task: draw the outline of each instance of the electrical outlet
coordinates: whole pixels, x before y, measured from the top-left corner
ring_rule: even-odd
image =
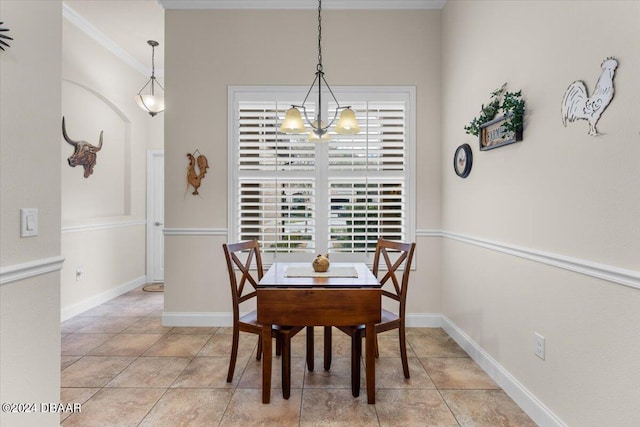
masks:
[[[544,360],[545,358],[545,338],[541,335],[535,331],[534,336],[534,354],[540,358]]]
[[[78,267],[76,270],[76,281],[79,281],[83,279],[84,271],[82,267]]]

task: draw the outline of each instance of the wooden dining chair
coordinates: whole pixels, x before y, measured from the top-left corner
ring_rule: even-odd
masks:
[[[260,361],[262,354],[262,326],[257,321],[257,312],[253,310],[241,316],[240,311],[241,305],[257,296],[257,284],[263,276],[263,267],[260,249],[257,240],[222,245],[224,251],[229,274],[232,295],[233,317],[233,329],[232,348],[227,378],[227,382],[232,382],[237,358],[240,332],[246,332],[258,335],[258,346],[256,359]],[[273,325],[272,330],[272,338],[276,338],[276,354],[282,356],[282,378],[283,398],[288,399],[290,395],[290,339],[304,328]],[[241,252],[248,252],[244,263],[237,254]],[[255,275],[251,273],[252,266],[255,271]],[[236,276],[240,274],[240,281]],[[251,265],[255,262],[255,266]]]
[[[412,260],[416,245],[415,243],[405,243],[382,239],[378,239],[373,262],[373,274],[378,278],[380,270],[380,265],[384,260],[385,268],[385,274],[379,279],[382,286],[382,295],[396,302],[398,307],[398,314],[387,310],[383,308],[381,312],[381,322],[375,325],[376,340],[375,353],[378,358],[377,334],[398,328],[401,358],[405,378],[410,378],[407,356],[405,330],[405,322],[407,291]],[[360,361],[362,354],[362,339],[365,335],[365,325],[343,326],[336,327],[352,337],[352,390],[355,397],[359,394],[359,384],[354,384],[353,380],[360,377]],[[395,274],[401,274],[400,278]],[[392,284],[385,287],[388,283]]]

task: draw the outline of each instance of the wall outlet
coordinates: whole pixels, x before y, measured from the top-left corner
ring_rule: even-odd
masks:
[[[78,267],[76,270],[76,281],[80,281],[83,279],[84,271],[82,267]]]
[[[541,335],[535,331],[534,336],[534,354],[540,358],[544,360],[545,358],[545,338]]]

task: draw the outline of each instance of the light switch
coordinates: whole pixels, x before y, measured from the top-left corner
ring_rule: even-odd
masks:
[[[34,208],[24,208],[20,210],[21,214],[21,237],[28,237],[37,236],[38,232],[38,209]]]

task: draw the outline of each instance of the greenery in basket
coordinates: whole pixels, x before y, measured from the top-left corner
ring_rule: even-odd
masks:
[[[476,117],[464,128],[467,134],[478,136],[482,125],[494,119],[501,109],[507,118],[503,126],[507,133],[515,132],[523,126],[524,113],[525,109],[525,102],[522,98],[521,91],[513,92],[506,91],[506,83],[499,88],[492,92],[490,101],[488,105],[482,105],[480,115]]]

